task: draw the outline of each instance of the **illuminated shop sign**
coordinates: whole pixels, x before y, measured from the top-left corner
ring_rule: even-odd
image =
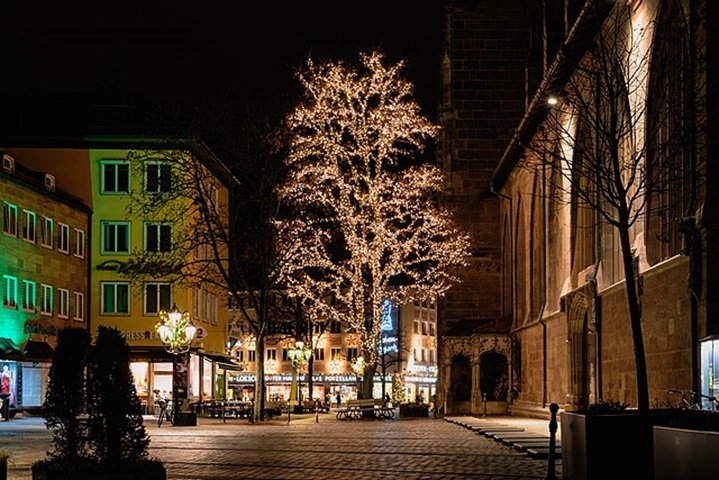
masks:
[[[347,383],[355,383],[359,380],[354,374],[344,375],[336,375],[328,374],[326,375],[313,375],[313,382]],[[257,375],[246,373],[245,374],[239,373],[237,374],[229,374],[228,379],[229,383],[254,383]],[[265,382],[288,383],[292,381],[292,374],[273,374],[265,376]],[[298,375],[297,379],[301,382],[307,382],[307,375]]]
[[[380,355],[385,355],[399,352],[399,339],[397,335],[397,324],[398,310],[397,308],[390,299],[385,299],[382,306],[381,328],[382,332],[381,342],[379,350]]]

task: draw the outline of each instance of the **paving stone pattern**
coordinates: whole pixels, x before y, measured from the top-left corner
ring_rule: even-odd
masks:
[[[314,479],[365,480],[375,479],[430,480],[436,479],[513,480],[545,479],[548,465],[546,460],[535,459],[502,443],[475,433],[459,425],[440,419],[365,420],[352,422],[338,422],[333,414],[322,414],[316,423],[314,415],[293,416],[288,424],[286,418],[277,418],[261,424],[250,424],[245,420],[227,421],[202,419],[197,427],[173,427],[166,424],[159,430],[151,419],[145,422],[151,438],[150,454],[166,463],[168,480],[218,480],[241,479],[303,480]],[[19,428],[17,434],[0,434],[0,447],[16,451],[15,461],[10,464],[9,478],[13,480],[31,480],[30,467],[33,461],[43,457],[50,444],[50,434],[39,429],[23,432]],[[556,466],[556,477],[561,479],[561,461]],[[0,432],[7,431],[0,424]]]

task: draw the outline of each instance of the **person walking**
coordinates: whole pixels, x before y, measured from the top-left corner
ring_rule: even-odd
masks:
[[[336,401],[337,407],[338,409],[341,405],[341,398],[340,393],[337,393],[336,397]]]

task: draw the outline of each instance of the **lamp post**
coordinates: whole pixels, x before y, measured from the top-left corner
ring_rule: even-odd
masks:
[[[195,336],[197,330],[192,322],[188,311],[180,311],[174,303],[170,311],[162,310],[158,312],[159,322],[154,326],[166,351],[174,355],[173,366],[173,384],[172,413],[173,425],[178,424],[179,400],[187,398],[187,386],[188,382],[187,363],[186,359],[182,358],[190,349],[191,343]]]
[[[308,362],[312,354],[312,349],[305,346],[304,342],[300,341],[296,341],[294,346],[288,348],[288,356],[292,363],[293,368],[292,373],[292,380],[290,392],[290,398],[288,404],[288,423],[290,423],[290,418],[292,407],[299,404],[298,385],[298,369],[300,368]]]

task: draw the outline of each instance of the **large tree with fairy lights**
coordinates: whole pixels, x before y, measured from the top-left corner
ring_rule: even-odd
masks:
[[[383,301],[388,298],[398,303],[439,297],[458,280],[455,270],[465,265],[469,244],[467,236],[454,224],[451,212],[441,204],[444,180],[441,169],[421,157],[428,143],[436,137],[439,128],[420,113],[420,108],[413,98],[413,84],[401,76],[405,62],[386,67],[383,53],[375,51],[359,55],[359,69],[344,62],[315,63],[311,59],[296,75],[304,91],[296,107],[285,117],[287,179],[277,190],[287,209],[285,219],[278,222],[279,235],[290,259],[284,266],[282,276],[290,292],[313,305],[313,316],[319,320],[340,319],[359,335],[365,365],[362,392],[365,398],[371,398],[374,373],[378,367]]]

